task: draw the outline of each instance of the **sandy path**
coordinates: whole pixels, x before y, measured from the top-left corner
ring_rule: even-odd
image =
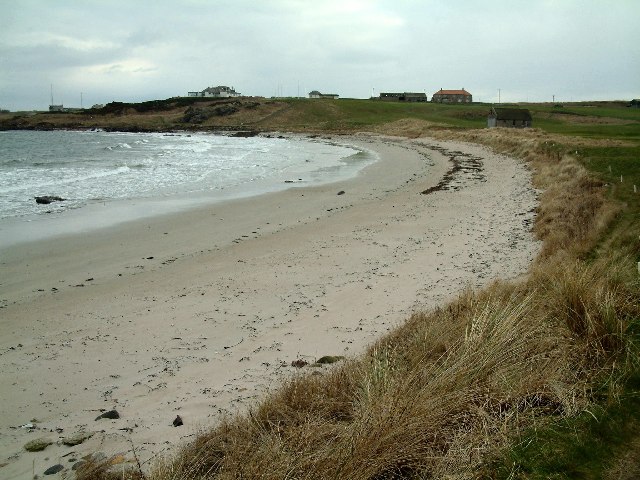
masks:
[[[416,310],[434,307],[467,285],[480,286],[495,278],[507,278],[524,273],[538,248],[529,231],[536,199],[527,169],[519,162],[472,145],[363,136],[339,139],[376,151],[382,158],[355,179],[314,188],[293,188],[284,192],[221,204],[49,242],[40,242],[1,250],[0,321],[0,463],[1,478],[30,478],[56,462],[67,466],[87,452],[130,453],[132,442],[142,462],[167,452],[224,413],[250,406],[268,389],[295,371],[290,362],[299,358],[312,361],[323,355],[354,355]],[[79,431],[96,432],[92,438],[75,447],[53,444],[40,453],[28,453],[21,447],[33,438],[46,437],[54,442]],[[424,196],[419,193],[437,185],[450,168],[452,155],[464,162],[442,188]],[[94,421],[100,410],[116,408],[121,419]],[[185,426],[171,426],[178,413]],[[36,429],[19,427],[36,419]]]

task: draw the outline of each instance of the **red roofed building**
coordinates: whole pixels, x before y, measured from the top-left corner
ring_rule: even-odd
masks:
[[[472,94],[463,89],[459,90],[447,90],[441,89],[437,92],[433,94],[432,98],[432,102],[441,103],[472,103]]]

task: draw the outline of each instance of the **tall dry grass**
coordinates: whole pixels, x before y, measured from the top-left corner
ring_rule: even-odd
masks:
[[[218,427],[202,433],[173,457],[158,463],[145,477],[152,480],[257,478],[268,479],[356,479],[475,478],[490,454],[506,446],[523,429],[580,413],[603,392],[595,387],[603,385],[614,396],[627,367],[638,358],[626,332],[630,319],[640,315],[637,299],[638,281],[631,258],[620,253],[586,263],[582,258],[594,245],[617,211],[606,200],[602,187],[571,157],[558,155],[541,133],[510,134],[473,132],[456,134],[462,139],[483,143],[499,151],[527,158],[539,187],[543,188],[535,231],[545,244],[526,281],[517,283],[497,282],[482,291],[463,291],[455,302],[432,311],[413,315],[407,322],[374,344],[361,357],[331,368],[323,375],[304,375],[291,379],[244,415],[226,418]],[[103,470],[98,478],[117,478]]]
[[[324,376],[303,376],[293,379],[245,416],[230,418],[183,449],[174,460],[162,464],[148,476],[152,479],[229,478],[369,479],[470,477],[482,467],[484,456],[507,444],[514,433],[545,418],[573,415],[588,407],[592,396],[591,383],[603,375],[616,378],[613,362],[624,350],[625,319],[634,312],[628,293],[615,287],[618,280],[603,274],[598,268],[577,268],[574,272],[559,271],[545,275],[542,284],[536,276],[522,286],[498,283],[479,293],[467,292],[445,309],[414,315],[406,324],[371,347],[365,356],[334,369]],[[589,285],[602,293],[590,295]]]
[[[392,341],[381,342],[373,347],[365,358],[338,368],[325,377],[303,377],[295,379],[247,416],[228,420],[225,424],[202,437],[178,456],[180,464],[176,469],[176,463],[163,467],[150,478],[204,478],[215,474],[216,478],[385,478],[426,473],[436,459],[446,457],[452,438],[468,428],[479,406],[470,410],[469,405],[477,403],[480,394],[490,390],[490,378],[496,362],[492,355],[483,354],[483,339],[495,338],[492,314],[481,311],[466,342],[452,336],[456,343],[444,352],[435,353],[417,340],[425,334],[422,328],[405,333],[403,340],[409,339],[419,349],[410,351]],[[417,316],[412,319],[415,326],[424,324],[424,318]],[[510,309],[525,311],[521,306],[512,305]],[[451,319],[450,315],[441,315],[441,320]]]

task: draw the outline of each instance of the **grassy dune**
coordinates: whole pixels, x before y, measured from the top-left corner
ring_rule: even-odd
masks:
[[[175,457],[161,461],[146,475],[134,466],[123,476],[121,468],[110,470],[110,462],[87,465],[77,474],[80,479],[147,478],[151,480],[212,478],[331,479],[510,478],[637,478],[640,471],[640,400],[640,359],[637,340],[640,329],[640,192],[634,194],[633,185],[640,187],[640,112],[616,104],[578,105],[531,105],[536,128],[525,131],[483,128],[487,105],[464,106],[412,105],[352,100],[327,101],[277,100],[250,107],[253,117],[241,109],[223,119],[211,118],[195,127],[199,130],[232,125],[243,114],[243,127],[258,130],[333,131],[369,131],[413,137],[428,136],[480,143],[525,160],[532,169],[536,186],[543,191],[533,232],[545,243],[526,280],[516,282],[497,282],[482,291],[462,291],[456,301],[432,311],[417,314],[369,348],[363,356],[335,366],[324,376],[302,375],[289,381],[245,415],[231,417],[185,446]],[[184,113],[177,106],[171,113],[177,119]],[[139,113],[121,121],[132,122]]]

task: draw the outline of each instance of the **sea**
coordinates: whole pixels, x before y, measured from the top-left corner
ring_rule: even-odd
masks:
[[[144,217],[173,212],[204,204],[256,195],[291,188],[324,184],[356,176],[361,169],[377,160],[375,153],[355,146],[317,138],[270,136],[239,137],[206,133],[121,133],[93,130],[85,131],[0,131],[0,247],[77,230],[97,228]],[[56,196],[65,200],[41,205],[34,198],[39,196]],[[91,208],[96,205],[108,209],[112,214],[89,215]]]

